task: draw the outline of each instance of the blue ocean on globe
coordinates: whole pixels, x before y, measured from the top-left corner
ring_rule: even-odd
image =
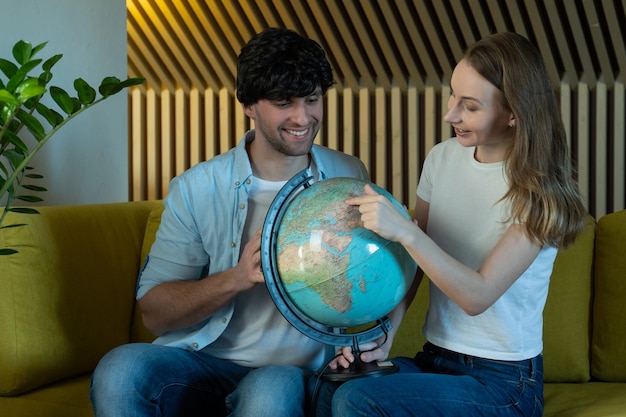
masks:
[[[401,245],[383,238],[363,227],[357,207],[347,205],[344,201],[350,197],[364,194],[365,181],[349,178],[334,178],[316,182],[296,195],[289,203],[278,229],[277,240],[277,267],[281,282],[289,298],[298,309],[312,320],[333,327],[355,327],[370,323],[387,315],[402,299],[411,285],[417,268],[416,264]],[[396,199],[384,189],[372,184],[375,190],[390,199],[400,210],[406,211]]]

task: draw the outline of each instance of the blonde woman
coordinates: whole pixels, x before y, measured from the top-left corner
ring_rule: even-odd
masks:
[[[332,398],[332,416],[540,416],[543,410],[542,315],[557,249],[571,244],[584,227],[586,211],[575,183],[560,113],[545,65],[538,50],[525,38],[513,33],[501,33],[486,37],[469,48],[451,76],[451,94],[445,120],[453,126],[456,136],[434,147],[427,157],[418,187],[413,222],[409,221],[385,199],[366,186],[366,195],[348,200],[347,204],[359,206],[365,227],[404,246],[430,280],[430,305],[423,331],[428,343],[415,357],[393,359],[401,368],[400,373],[378,378],[366,378],[350,381],[339,387]],[[360,355],[367,362],[386,358],[393,341],[391,333],[391,341]],[[392,317],[396,329],[417,288],[418,281],[404,303],[395,310]],[[355,359],[349,348],[343,348],[331,367],[346,366]],[[329,413],[329,392],[336,388],[327,385],[321,394],[318,413]]]

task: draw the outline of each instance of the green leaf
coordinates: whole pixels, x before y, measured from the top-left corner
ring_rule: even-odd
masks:
[[[22,187],[29,190],[39,192],[43,192],[47,191],[47,189],[43,187],[30,184],[23,184]]]
[[[25,63],[18,69],[18,73],[24,74],[25,76],[29,73],[41,63],[43,61],[40,59],[34,59],[36,60],[32,60]]]
[[[53,99],[62,110],[69,115],[73,114],[74,105],[72,99],[66,91],[53,85],[50,89],[50,93]]]
[[[45,93],[46,89],[40,85],[38,80],[34,78],[29,78],[24,81],[16,88],[16,92],[21,102],[25,102],[30,99],[41,95]]]
[[[138,78],[130,78],[123,81],[121,83],[122,88],[125,88],[137,85],[144,84],[146,81],[146,79],[137,77]]]
[[[99,91],[102,96],[106,98],[119,92],[122,88],[120,80],[116,77],[105,77],[102,81],[99,87]]]
[[[27,202],[32,203],[40,202],[45,201],[41,198],[36,196],[24,195],[19,195],[21,196],[17,196],[16,199]]]
[[[0,71],[2,71],[9,79],[13,77],[17,72],[18,71],[18,67],[13,63],[5,59],[1,58],[0,59]]]
[[[41,103],[37,103],[35,107],[36,111],[46,119],[49,124],[53,127],[55,127],[64,121],[64,117],[53,109],[48,108],[48,107]]]
[[[8,211],[17,213],[26,214],[39,214],[39,213],[36,209],[24,207],[20,207],[14,208],[16,207],[12,207],[8,209]]]
[[[64,56],[61,54],[57,54],[45,61],[42,65],[42,69],[46,72],[50,72],[51,68]]]
[[[42,140],[46,133],[44,128],[38,119],[30,114],[22,110],[18,110],[16,117],[23,123],[38,141]]]
[[[25,158],[23,154],[19,152],[14,149],[9,149],[4,151],[3,155],[9,162],[11,167],[15,169],[24,159]]]
[[[73,114],[81,109],[82,105],[80,100],[76,97],[72,97],[72,103],[73,107],[72,114]]]
[[[44,178],[44,176],[40,174],[27,174],[25,175],[27,178],[36,179],[40,179]]]
[[[47,85],[51,80],[53,78],[53,74],[51,72],[47,71],[45,71],[38,77],[40,84],[43,86]]]
[[[74,86],[77,92],[80,103],[84,105],[92,103],[96,97],[96,92],[94,88],[89,85],[86,81],[81,78],[79,78],[74,81]]]
[[[4,248],[0,249],[0,256],[5,256],[12,255],[18,253],[16,250],[8,248]]]
[[[32,45],[28,42],[21,40],[14,45],[12,52],[15,59],[19,64],[23,64],[27,62],[31,59],[33,50]]]
[[[34,56],[47,45],[48,42],[44,42],[38,45],[33,48],[31,56]]]
[[[18,109],[18,105],[16,105],[12,103],[6,103],[0,110],[0,117],[1,117],[3,121],[5,121],[9,120],[13,113]]]
[[[3,137],[2,142],[3,143],[7,141],[13,144],[16,149],[20,151],[20,153],[25,154],[28,152],[28,148],[18,135],[17,137],[17,135],[13,132],[9,131],[6,131]]]
[[[11,104],[15,106],[19,105],[19,101],[15,96],[5,89],[1,90],[0,91],[0,102]]]

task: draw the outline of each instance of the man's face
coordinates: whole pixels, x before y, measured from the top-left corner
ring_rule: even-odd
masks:
[[[255,140],[264,140],[269,147],[278,152],[290,156],[298,156],[308,154],[322,122],[323,118],[323,99],[321,89],[317,88],[311,95],[304,97],[295,97],[288,99],[275,101],[263,99],[252,105],[243,107],[247,116],[254,120],[255,126]]]

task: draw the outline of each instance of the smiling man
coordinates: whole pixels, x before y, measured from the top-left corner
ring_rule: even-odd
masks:
[[[250,416],[303,416],[305,408],[305,383],[310,373],[328,360],[326,347],[304,336],[287,322],[276,308],[265,286],[260,261],[261,231],[266,213],[275,195],[292,176],[307,168],[316,181],[339,176],[369,179],[365,166],[357,158],[313,144],[323,120],[323,96],[333,83],[331,68],[319,44],[287,29],[268,29],[254,36],[240,52],[237,69],[237,96],[247,116],[254,120],[255,129],[246,132],[236,148],[198,165],[172,180],[157,237],[139,277],[137,294],[145,325],[158,336],[154,343],[123,345],[109,352],[100,362],[93,376],[91,396],[96,416]]]

